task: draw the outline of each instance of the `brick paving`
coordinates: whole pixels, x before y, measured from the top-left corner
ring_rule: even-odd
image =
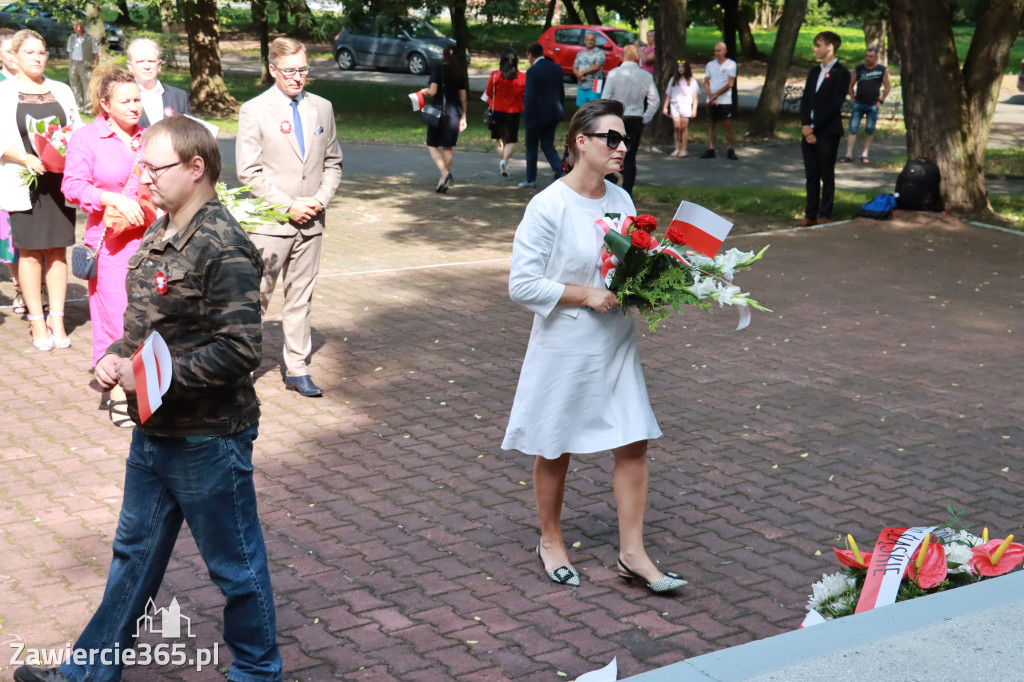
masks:
[[[615,576],[616,538],[609,454],[575,457],[567,482],[564,527],[583,585],[569,590],[547,582],[532,551],[537,541],[529,457],[499,449],[531,318],[506,298],[507,259],[514,222],[484,212],[461,216],[458,198],[440,200],[418,186],[399,193],[346,180],[335,204],[314,311],[314,377],[327,394],[313,401],[284,391],[278,378],[281,337],[273,308],[265,326],[264,360],[257,383],[264,411],[255,453],[260,510],[270,558],[287,680],[572,680],[617,656],[622,677],[798,627],[811,581],[836,568],[828,547],[849,531],[866,546],[884,525],[945,522],[947,504],[966,508],[974,527],[1020,533],[1022,522],[1021,321],[1024,238],[936,216],[908,216],[886,223],[861,221],[814,230],[738,237],[741,248],[772,244],[766,259],[740,281],[777,312],[755,314],[753,328],[737,334],[732,310],[675,318],[641,340],[650,394],[665,436],[652,445],[648,542],[654,557],[692,582],[679,596],[657,598]],[[78,633],[101,598],[119,506],[129,432],[112,428],[90,383],[87,305],[80,299],[67,310],[74,347],[46,354],[31,352],[24,323],[0,308],[0,420],[0,651],[19,641],[31,647],[62,647]],[[178,599],[196,635],[189,650],[218,643],[222,603],[186,529],[173,555],[157,605]],[[223,671],[157,667],[130,669],[125,680],[221,680]],[[511,207],[524,199],[515,190],[466,187],[463,193]],[[10,679],[9,655],[0,655],[0,679]],[[437,262],[450,264],[432,269],[385,270]],[[2,283],[0,303],[9,303],[10,283]],[[85,290],[75,281],[69,296],[82,299]],[[220,668],[231,659],[220,643]]]

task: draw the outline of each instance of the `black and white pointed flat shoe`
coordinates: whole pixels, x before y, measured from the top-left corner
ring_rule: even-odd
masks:
[[[566,566],[562,566],[550,572],[546,571],[547,575],[553,582],[563,585],[568,585],[573,587],[581,585],[579,575],[575,568]],[[540,546],[538,545],[535,551],[543,566],[543,559],[540,553]]]
[[[634,580],[638,580],[641,584],[645,584],[647,588],[656,593],[663,593],[672,591],[681,588],[689,583],[674,572],[666,572],[664,577],[653,583],[647,583],[644,578],[630,569],[619,558],[618,563],[620,570],[618,575],[631,584]]]

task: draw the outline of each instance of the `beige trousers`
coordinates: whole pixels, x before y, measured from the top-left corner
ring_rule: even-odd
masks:
[[[279,275],[283,283],[284,295],[282,319],[284,368],[286,377],[295,377],[309,375],[308,366],[312,350],[310,317],[312,297],[319,267],[322,239],[321,234],[307,235],[300,230],[293,236],[273,236],[250,233],[250,239],[259,251],[264,261],[264,271],[260,289],[263,315],[265,315]]]

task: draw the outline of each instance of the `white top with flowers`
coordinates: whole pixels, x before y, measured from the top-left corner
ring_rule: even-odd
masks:
[[[529,204],[515,235],[509,285],[512,300],[535,313],[531,334],[502,448],[555,459],[567,452],[584,453],[603,451],[641,440],[657,438],[662,435],[650,405],[637,350],[637,335],[631,312],[614,311],[603,315],[585,307],[557,305],[566,284],[604,288],[600,271],[603,234],[594,221],[608,213],[636,214],[628,193],[607,181],[603,199],[586,199],[559,180],[537,195]]]

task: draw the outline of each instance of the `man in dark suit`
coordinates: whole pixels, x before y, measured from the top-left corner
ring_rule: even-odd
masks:
[[[140,88],[143,110],[139,122],[140,127],[147,128],[166,117],[172,117],[177,114],[191,114],[191,109],[187,93],[183,90],[163,83],[158,78],[162,63],[159,45],[153,40],[142,38],[130,41],[126,51],[128,69],[135,78]]]
[[[842,39],[832,31],[824,31],[814,37],[814,53],[820,64],[810,70],[804,89],[801,105],[802,140],[801,144],[806,176],[806,202],[805,217],[800,224],[806,226],[831,222],[834,198],[836,161],[843,130],[841,110],[850,85],[850,72],[838,62],[836,54]]]
[[[564,119],[564,87],[561,67],[556,63],[544,57],[542,45],[534,43],[527,48],[527,56],[531,65],[526,74],[525,94],[523,118],[525,129],[526,158],[527,170],[526,181],[518,184],[522,188],[536,187],[538,153],[538,143],[557,179],[562,173],[561,159],[554,145],[554,136],[558,123]]]

